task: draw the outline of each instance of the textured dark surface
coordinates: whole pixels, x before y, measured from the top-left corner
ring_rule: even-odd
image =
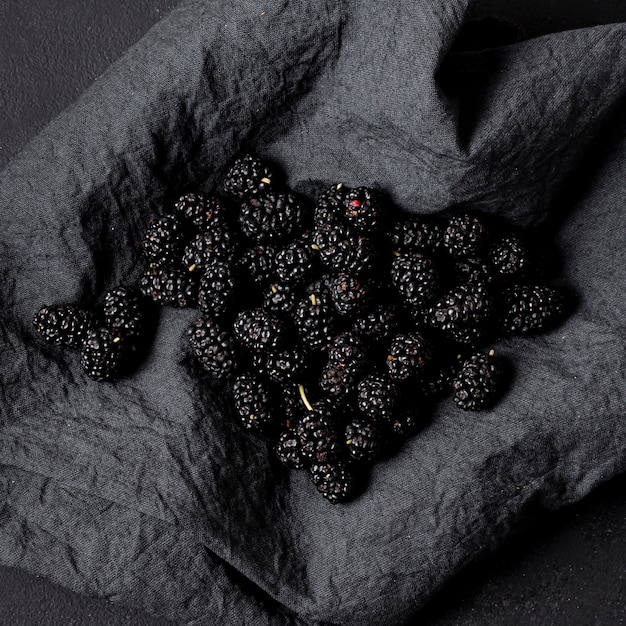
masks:
[[[617,479],[582,504],[542,519],[533,532],[512,540],[487,561],[460,574],[446,589],[438,594],[415,622],[436,624],[621,623],[626,608],[623,604],[624,575],[620,557],[626,549],[624,479]],[[5,115],[0,122],[0,162],[4,164],[49,119],[67,105],[113,58],[160,16],[154,11],[167,9],[166,3],[137,2],[128,10],[119,2],[94,3],[58,2],[28,4],[6,1],[0,8],[0,26],[6,37],[0,38],[2,62],[0,66],[0,94]],[[101,600],[80,600],[75,595],[6,568],[2,587],[6,594],[1,603],[0,622],[30,624],[83,623],[122,624],[160,623],[123,609],[113,608]],[[602,7],[597,3],[578,3],[577,11],[563,9],[563,3],[544,3],[540,11],[530,11],[531,3],[508,10],[510,16],[528,22],[530,34],[559,30],[565,26],[580,26],[626,19],[620,7]],[[79,561],[78,566],[93,576],[82,586],[71,573],[65,574],[73,587],[119,599],[115,584],[98,578],[98,567]],[[613,201],[604,194],[612,186],[610,177],[603,180],[595,202],[612,206]],[[601,386],[599,390],[607,412],[615,401],[607,389]],[[50,487],[45,496],[61,502],[68,494]],[[120,598],[129,603],[146,601],[143,593]],[[39,571],[41,564],[26,558],[20,565]],[[252,608],[248,611],[249,624],[262,623]],[[231,571],[224,580],[242,582]],[[70,532],[80,532],[81,525],[72,522]],[[36,595],[34,601],[26,592],[30,584]],[[500,5],[492,2],[487,4],[502,13]],[[82,529],[89,529],[89,521],[85,518]],[[149,580],[158,579],[158,567]],[[571,46],[583,45],[575,37]],[[255,592],[248,588],[247,595],[254,598]],[[40,554],[51,554],[39,546]],[[220,584],[210,580],[205,585]],[[236,593],[228,596],[234,602]]]

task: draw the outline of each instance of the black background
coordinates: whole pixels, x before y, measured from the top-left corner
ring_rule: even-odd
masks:
[[[432,599],[431,603],[415,617],[415,623],[434,626],[488,624],[621,624],[626,622],[626,570],[623,561],[626,550],[626,477],[620,477],[604,486],[581,503],[535,522],[534,526],[511,540],[492,556],[466,569]],[[6,164],[12,156],[52,118],[75,99],[98,75],[154,23],[179,3],[175,0],[40,0],[2,0],[0,10],[0,167]],[[23,625],[153,625],[168,623],[102,600],[82,597],[16,570],[0,567],[0,624]],[[522,0],[512,3],[505,0],[482,0],[475,4],[475,16],[493,14],[506,17],[522,26],[527,38],[565,29],[626,20],[626,4],[597,0]]]

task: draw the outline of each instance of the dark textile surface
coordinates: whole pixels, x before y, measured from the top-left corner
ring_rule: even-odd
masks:
[[[418,7],[336,3],[188,3],[169,17],[7,168],[0,179],[2,280],[0,442],[0,562],[38,572],[73,588],[136,604],[175,619],[200,623],[402,623],[453,571],[499,541],[539,507],[553,508],[582,497],[597,483],[624,469],[622,318],[623,238],[621,223],[623,127],[618,124],[626,57],[621,48],[624,26],[614,25],[561,33],[486,52],[448,52],[464,22],[465,2],[427,2]],[[228,417],[228,403],[210,388],[187,357],[181,335],[193,312],[164,312],[150,359],[138,374],[112,386],[88,382],[73,362],[64,363],[33,337],[29,321],[40,303],[95,298],[110,285],[137,277],[137,238],[166,197],[198,180],[208,189],[244,140],[283,165],[293,185],[309,188],[310,179],[380,184],[407,210],[435,212],[455,201],[472,200],[485,210],[556,230],[563,249],[565,279],[582,297],[576,315],[557,332],[533,341],[510,341],[502,349],[517,365],[513,391],[494,412],[467,417],[443,402],[430,427],[404,447],[400,455],[374,469],[369,491],[354,503],[334,508],[312,493],[303,476],[287,476]]]

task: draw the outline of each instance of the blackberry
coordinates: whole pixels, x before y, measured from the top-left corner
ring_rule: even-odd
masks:
[[[502,295],[501,320],[502,329],[509,334],[527,334],[540,333],[554,327],[564,319],[566,308],[566,301],[564,295],[554,287],[537,285],[531,286],[517,285],[505,290]]]
[[[427,369],[433,357],[433,351],[430,342],[424,338],[421,334],[415,332],[396,335],[391,341],[386,359],[386,363],[389,376],[395,381],[401,382],[419,378]]]
[[[194,279],[189,273],[174,269],[163,268],[152,264],[144,273],[140,279],[139,288],[143,295],[164,306],[187,307],[195,306],[197,299],[197,285]]]
[[[358,378],[362,368],[356,362],[338,363],[331,361],[324,366],[320,375],[319,384],[320,388],[331,397],[344,397],[355,390]]]
[[[351,190],[346,194],[343,202],[344,206],[344,216],[347,222],[359,233],[372,234],[381,230],[384,223],[384,202],[382,194],[378,191],[374,189],[365,187],[360,187]]]
[[[389,239],[393,250],[402,253],[418,252],[424,254],[429,254],[437,250],[442,241],[443,235],[443,231],[439,223],[432,219],[414,216],[406,216],[394,222],[389,234]]]
[[[198,292],[198,301],[199,307],[202,313],[208,316],[223,317],[227,314],[232,306],[238,281],[235,273],[231,264],[219,259],[215,259],[207,265],[200,281]]]
[[[172,266],[178,263],[184,244],[184,229],[182,223],[176,216],[170,215],[164,215],[152,221],[145,233],[142,243],[143,250],[151,263],[166,266]]]
[[[58,346],[63,346],[79,348],[93,322],[93,317],[91,313],[72,305],[58,305],[56,306],[45,306],[40,309],[33,320],[33,324],[36,331],[47,343]]]
[[[341,183],[332,186],[318,197],[315,208],[314,215],[314,222],[316,226],[332,225],[342,221],[342,216],[344,209],[344,202],[346,195],[350,190]]]
[[[191,226],[199,230],[206,230],[214,220],[223,219],[225,215],[225,210],[223,206],[215,196],[207,197],[203,194],[189,193],[179,198],[179,199],[174,205],[174,213]]]
[[[274,449],[279,460],[287,467],[291,469],[304,469],[307,464],[307,459],[303,456],[299,437],[298,437],[293,429],[287,429],[280,434]]]
[[[378,342],[385,342],[397,331],[400,323],[399,314],[397,308],[392,304],[379,304],[370,309],[366,312],[361,313],[353,322],[352,327],[352,331],[371,341]]]
[[[380,456],[384,446],[384,440],[381,430],[371,423],[362,419],[354,419],[347,424],[344,431],[345,441],[348,453],[353,460],[363,462],[373,461]]]
[[[481,284],[466,284],[453,289],[446,294],[428,310],[428,320],[432,327],[442,331],[456,341],[464,345],[476,345],[485,339],[494,313],[494,304],[487,288]]]
[[[290,244],[276,253],[275,262],[275,272],[279,279],[286,284],[297,285],[303,284],[310,277],[314,270],[314,252],[307,241],[301,240]]]
[[[297,232],[301,218],[302,208],[294,195],[283,193],[268,193],[260,196],[251,198],[241,206],[239,217],[239,221],[242,232],[250,238],[260,243],[267,243],[291,239]]]
[[[236,410],[244,427],[249,430],[261,431],[266,429],[272,422],[273,410],[271,393],[266,385],[262,381],[252,374],[246,373],[236,377],[233,386],[233,396]]]
[[[406,410],[394,415],[388,423],[389,430],[391,434],[398,439],[406,439],[416,434],[419,430],[421,426],[421,421],[413,411],[409,410]]]
[[[346,274],[339,274],[329,283],[329,292],[334,306],[338,313],[345,316],[356,314],[366,308],[371,300],[371,290],[367,284],[362,280],[354,276]]]
[[[145,317],[140,293],[133,288],[118,286],[106,292],[104,299],[104,304],[103,308],[105,325],[109,328],[116,337],[138,337],[142,334],[144,327]]]
[[[357,404],[360,411],[371,420],[391,420],[397,404],[398,392],[396,387],[387,377],[374,373],[367,375],[358,385],[357,390]]]
[[[465,283],[480,284],[486,286],[492,284],[495,279],[495,271],[490,265],[479,260],[466,259],[455,263],[450,274],[454,275],[456,284],[467,284]]]
[[[391,279],[396,289],[407,304],[411,307],[417,307],[425,305],[437,295],[440,287],[440,279],[434,263],[430,258],[419,253],[410,253],[396,258],[393,262],[391,268]]]
[[[232,259],[234,252],[234,248],[235,242],[225,223],[221,221],[215,221],[210,228],[194,236],[185,247],[182,257],[182,265],[190,272],[201,274],[211,262],[217,259],[228,261]]]
[[[244,275],[249,276],[252,281],[259,285],[264,285],[269,283],[272,279],[274,275],[275,253],[275,249],[271,246],[256,246],[245,250],[239,260],[239,265]]]
[[[443,234],[443,245],[450,254],[457,257],[473,257],[478,254],[486,242],[488,233],[486,228],[478,216],[467,214],[450,217]]]
[[[337,462],[335,463],[325,463],[315,464],[310,467],[310,472],[312,480],[319,492],[330,502],[334,504],[348,500],[354,496],[357,488],[355,476],[349,466],[344,463]]]
[[[274,313],[288,315],[292,314],[298,302],[299,292],[292,286],[279,282],[275,282],[266,287],[263,296],[263,308]]]
[[[503,378],[502,370],[491,351],[489,354],[480,353],[474,354],[464,361],[459,372],[452,383],[454,401],[462,410],[477,410],[489,408],[496,402],[502,388]]]
[[[452,387],[452,380],[458,368],[457,366],[442,366],[432,370],[420,380],[416,390],[420,396],[434,399],[449,395]]]
[[[87,331],[81,348],[80,361],[82,368],[89,377],[96,381],[110,381],[119,377],[123,366],[125,342],[106,328],[94,328]]]
[[[224,191],[228,194],[241,199],[244,199],[264,192],[271,188],[274,174],[268,165],[260,159],[249,154],[236,160],[228,171],[223,182]]]
[[[274,351],[284,342],[286,331],[284,324],[276,317],[270,313],[261,309],[253,309],[240,312],[236,317],[233,328],[236,339],[243,345],[250,350],[260,352]]]
[[[365,345],[362,339],[357,333],[351,332],[344,332],[332,338],[328,345],[328,356],[329,362],[340,364],[358,363],[359,367],[365,366],[367,355]]]
[[[531,267],[531,256],[529,251],[519,238],[514,235],[502,238],[498,241],[489,249],[488,254],[489,261],[496,272],[504,278],[511,279],[516,279],[523,278],[529,271]]]
[[[369,238],[354,232],[348,227],[342,224],[327,224],[317,226],[312,235],[312,247],[318,250],[320,260],[328,268],[338,273],[344,273],[357,275],[372,270],[375,265],[377,257],[375,247]]]
[[[265,371],[266,375],[270,380],[278,383],[282,383],[296,379],[302,375],[305,369],[305,361],[304,354],[300,351],[292,349],[278,352],[273,352],[268,354],[265,360]]]
[[[295,428],[301,447],[303,457],[310,463],[324,463],[331,462],[339,458],[341,453],[341,445],[339,433],[332,415],[326,405],[321,403],[317,403],[312,406],[314,410],[307,413],[301,418]]]
[[[199,317],[187,331],[187,335],[192,352],[206,371],[210,373],[216,380],[228,378],[237,368],[237,361],[234,343],[229,333],[220,327],[216,321],[211,318]]]
[[[327,291],[321,290],[308,290],[308,296],[299,301],[293,313],[293,321],[304,344],[308,349],[316,351],[323,350],[334,335],[336,327],[336,314],[331,304]]]
[[[299,387],[296,383],[282,383],[279,389],[280,393],[279,403],[281,412],[286,427],[293,429],[303,416],[305,414],[306,408],[303,402]]]

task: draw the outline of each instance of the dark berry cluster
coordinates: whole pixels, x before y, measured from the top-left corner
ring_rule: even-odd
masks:
[[[232,395],[234,412],[245,429],[266,436],[279,460],[288,468],[307,471],[316,487],[332,504],[352,498],[364,482],[365,467],[420,430],[430,403],[449,394],[464,411],[493,407],[506,388],[506,371],[490,345],[504,336],[539,333],[556,325],[567,315],[566,298],[561,290],[541,283],[536,257],[519,230],[467,210],[436,216],[396,213],[385,195],[376,189],[337,184],[324,191],[312,205],[280,184],[271,166],[248,154],[234,162],[215,195],[188,194],[150,224],[141,243],[148,266],[139,282],[140,296],[121,287],[106,294],[102,317],[75,307],[44,307],[35,320],[36,329],[52,344],[82,347],[81,361],[92,378],[106,380],[121,374],[129,348],[142,329],[141,300],[177,307],[197,306],[201,314],[187,332],[191,353],[214,381],[224,384]]]

